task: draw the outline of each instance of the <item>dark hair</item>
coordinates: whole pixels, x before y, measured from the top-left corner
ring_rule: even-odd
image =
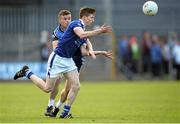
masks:
[[[58,19],[61,15],[62,16],[71,14],[71,12],[67,10],[60,10],[58,14]]]
[[[96,10],[92,8],[86,7],[84,7],[80,9],[79,17],[82,18],[84,16],[89,16],[89,14],[95,14],[96,12]]]

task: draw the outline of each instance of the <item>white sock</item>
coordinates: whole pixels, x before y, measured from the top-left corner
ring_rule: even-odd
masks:
[[[49,99],[48,104],[49,108],[51,106],[54,106],[54,99]]]
[[[59,99],[56,105],[56,108],[60,108],[62,104],[62,103]]]

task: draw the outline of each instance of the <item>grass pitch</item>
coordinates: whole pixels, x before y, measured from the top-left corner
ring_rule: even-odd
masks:
[[[117,82],[81,82],[81,89],[77,98],[75,102],[72,107],[72,113],[74,117],[73,119],[59,119],[58,117],[54,118],[45,117],[44,114],[45,108],[46,108],[49,95],[42,92],[31,83],[27,83],[7,82],[0,83],[0,122],[3,123],[9,122],[8,123],[16,122],[15,123],[55,123],[96,123],[103,122],[101,123],[136,122],[141,122],[145,123],[150,122],[157,123],[159,122],[176,123],[180,122],[180,82],[152,81],[135,81],[131,82],[123,81]],[[60,89],[64,86],[60,83]]]

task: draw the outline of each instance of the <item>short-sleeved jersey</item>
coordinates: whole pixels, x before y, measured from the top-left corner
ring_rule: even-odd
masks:
[[[75,34],[74,29],[74,28],[78,27],[82,27],[84,30],[85,28],[82,22],[80,21],[82,20],[76,20],[71,22],[66,30],[62,36],[63,37],[59,39],[58,45],[55,50],[55,53],[62,57],[71,58],[75,55],[76,52],[80,47],[82,45],[85,43],[86,43],[87,40],[85,39],[80,39],[80,37]]]
[[[61,38],[62,38],[62,36],[64,33],[64,31],[62,31],[60,26],[58,26],[54,31],[52,35],[52,39],[54,39],[51,41],[57,40]]]

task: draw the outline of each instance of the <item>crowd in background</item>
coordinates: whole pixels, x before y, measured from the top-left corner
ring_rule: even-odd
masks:
[[[171,32],[169,35],[165,36],[161,36],[156,34],[152,34],[149,32],[143,32],[142,37],[138,39],[136,35],[129,36],[125,34],[122,34],[118,42],[117,59],[117,65],[119,69],[120,72],[124,74],[127,78],[128,79],[132,79],[133,75],[140,74],[141,77],[147,74],[148,76],[150,73],[151,77],[150,78],[154,77],[156,80],[156,78],[163,79],[161,78],[170,79],[175,79],[180,80],[180,41],[176,32]],[[46,62],[48,59],[48,57],[52,50],[51,47],[51,42],[47,42],[50,40],[49,35],[46,30],[41,32],[40,42],[41,44],[40,48],[40,52],[41,60]]]
[[[131,75],[139,73],[144,74],[151,74],[153,78],[154,77],[160,78],[175,79],[180,80],[180,42],[178,38],[178,34],[175,32],[170,33],[169,36],[160,36],[156,34],[152,34],[149,32],[144,32],[140,41],[137,40],[139,39],[135,36],[128,36],[124,34],[120,35],[120,39],[118,42],[118,56],[117,63],[120,71],[124,73],[130,80],[131,76]]]

